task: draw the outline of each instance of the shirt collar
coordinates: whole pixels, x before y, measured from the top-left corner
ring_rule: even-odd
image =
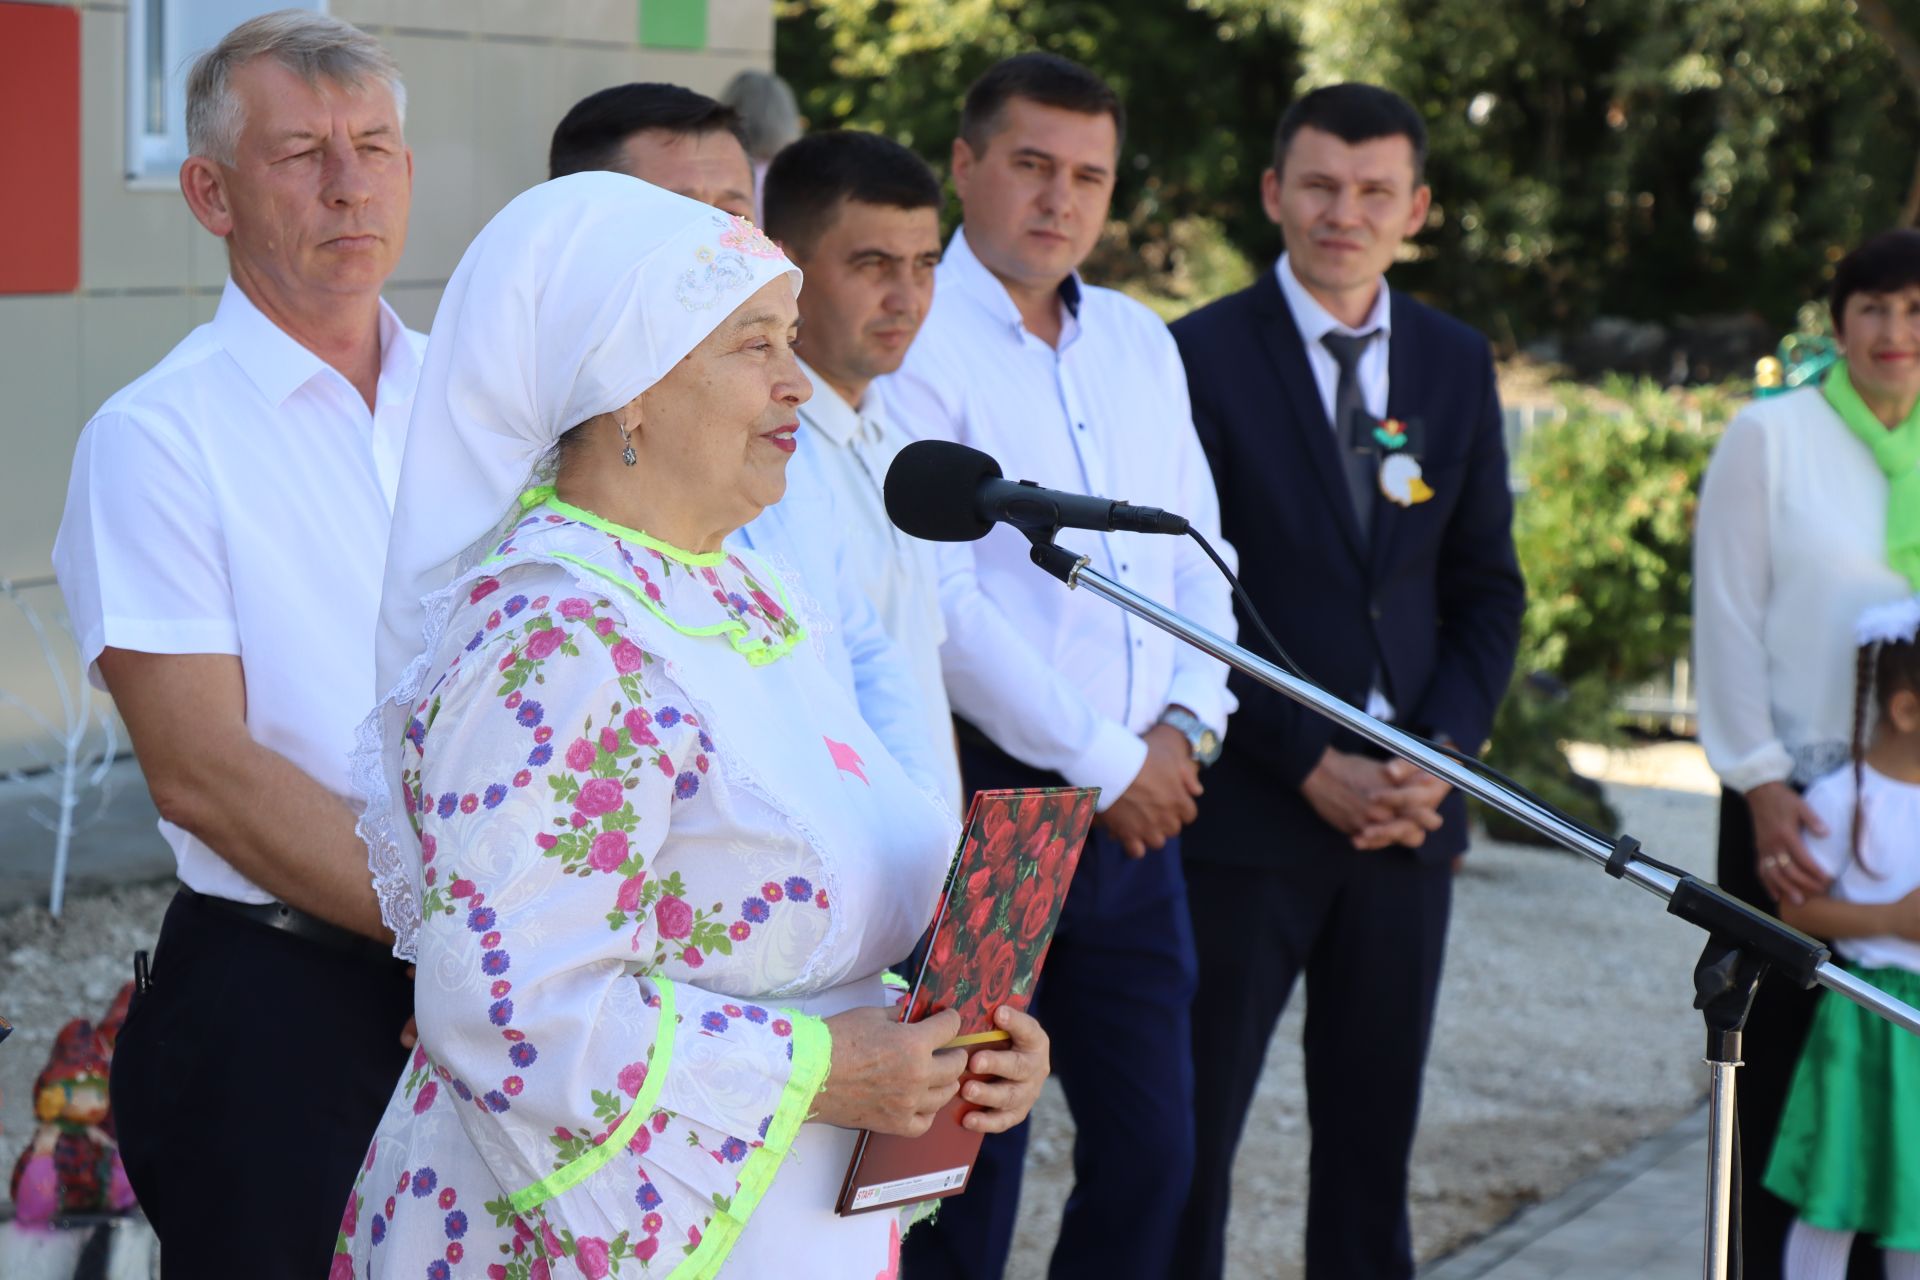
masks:
[[[1026,333],[1018,308],[1003,284],[975,255],[966,241],[964,225],[956,229],[947,246],[941,264],[952,282],[998,319],[1003,320],[1016,336]],[[1076,270],[1061,281],[1058,292],[1065,309],[1060,346],[1063,350],[1077,333],[1084,296],[1083,281]]]
[[[1359,329],[1347,326],[1325,309],[1296,277],[1291,266],[1290,255],[1283,253],[1274,268],[1279,285],[1303,339],[1310,347],[1319,343],[1326,334],[1334,332],[1355,335],[1376,332],[1385,340],[1391,336],[1390,292],[1383,275],[1371,311]]]
[[[808,426],[836,444],[848,447],[862,432],[863,412],[851,405],[826,381],[802,360],[801,367],[814,387],[812,395],[799,411]],[[871,387],[863,403],[870,405],[874,399]]]
[[[223,347],[272,404],[280,405],[295,391],[331,366],[266,317],[232,279],[228,278],[212,322],[213,331]],[[401,321],[384,299],[378,304],[382,355],[379,399],[410,397],[419,372],[419,359]]]

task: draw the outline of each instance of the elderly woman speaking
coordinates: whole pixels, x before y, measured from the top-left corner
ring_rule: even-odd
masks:
[[[889,757],[819,658],[775,571],[725,539],[780,495],[807,384],[793,353],[799,273],[752,224],[621,175],[591,173],[551,181],[518,197],[479,234],[452,278],[435,321],[401,477],[381,611],[380,670],[395,694],[369,718],[356,763],[377,890],[400,953],[416,958],[420,1046],[394,1094],[345,1211],[334,1267],[339,1275],[536,1278],[548,1274],[833,1277],[891,1275],[905,1219],[886,1213],[838,1218],[832,1208],[857,1128],[921,1133],[971,1068],[972,1127],[997,1131],[1023,1119],[1046,1072],[1047,1040],[1030,1018],[1003,1011],[1012,1046],[996,1053],[942,1049],[959,1025],[951,1013],[909,1027],[896,1023],[882,976],[928,925],[951,849],[953,819]]]

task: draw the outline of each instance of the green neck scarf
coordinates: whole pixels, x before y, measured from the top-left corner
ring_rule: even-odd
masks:
[[[1844,359],[1834,365],[1822,383],[1824,398],[1855,436],[1868,448],[1889,482],[1886,523],[1887,560],[1890,566],[1920,591],[1920,403],[1896,428],[1888,429],[1870,410],[1853,385]]]

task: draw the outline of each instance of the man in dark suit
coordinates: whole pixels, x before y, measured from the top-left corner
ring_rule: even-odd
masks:
[[[1241,580],[1283,646],[1313,680],[1384,720],[1471,752],[1483,745],[1510,674],[1523,606],[1493,365],[1485,338],[1467,326],[1388,288],[1383,274],[1428,214],[1424,125],[1406,100],[1374,86],[1347,83],[1310,92],[1283,115],[1261,191],[1265,212],[1282,229],[1287,253],[1251,287],[1191,314],[1172,327],[1188,372],[1195,424],[1217,480],[1225,535],[1241,552]],[[1407,1169],[1449,915],[1452,865],[1468,840],[1464,804],[1440,779],[1382,754],[1269,689],[1234,675],[1240,706],[1186,841],[1189,898],[1201,972],[1192,1018],[1199,1159],[1180,1240],[1186,1275],[1221,1274],[1233,1157],[1273,1029],[1302,970],[1310,993],[1305,1048],[1312,1142],[1307,1237],[1308,1280],[1386,1280],[1414,1275],[1406,1206]],[[1239,634],[1258,648],[1257,631],[1242,611]]]

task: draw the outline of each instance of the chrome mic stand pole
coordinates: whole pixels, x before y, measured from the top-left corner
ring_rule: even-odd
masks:
[[[1707,1061],[1711,1071],[1708,1200],[1703,1270],[1706,1280],[1726,1280],[1728,1274],[1734,1083],[1745,1019],[1759,982],[1770,969],[1804,989],[1817,983],[1915,1034],[1920,1034],[1920,1012],[1831,963],[1827,947],[1694,876],[1672,874],[1638,860],[1639,842],[1625,835],[1609,844],[1551,808],[1494,783],[1426,743],[1368,715],[1340,699],[1196,625],[1163,606],[1091,569],[1086,558],[1051,542],[1053,530],[1028,530],[1034,563],[1073,589],[1083,588],[1217,659],[1393,754],[1411,762],[1557,843],[1602,864],[1610,876],[1631,881],[1667,901],[1667,911],[1708,931],[1710,939],[1695,971],[1696,1001],[1709,1026]]]

